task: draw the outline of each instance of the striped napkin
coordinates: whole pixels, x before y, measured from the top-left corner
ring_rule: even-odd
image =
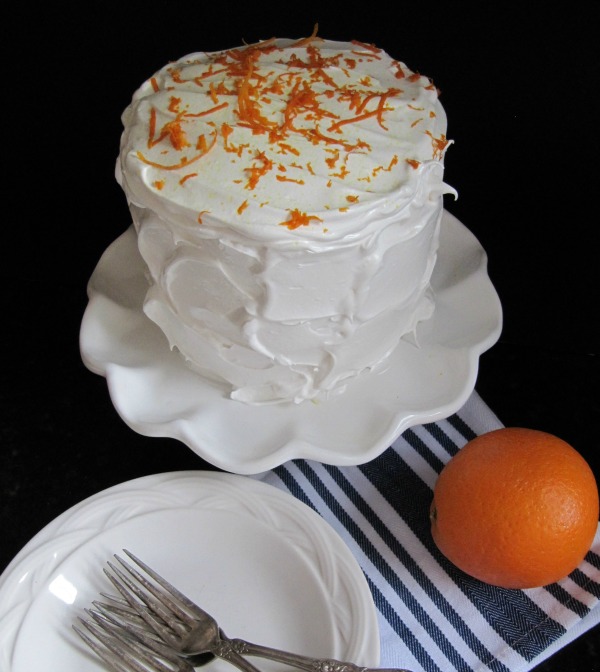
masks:
[[[583,564],[561,582],[540,589],[512,590],[496,588],[469,577],[454,567],[437,551],[430,534],[428,511],[436,478],[443,466],[470,438],[503,425],[475,391],[464,406],[450,418],[408,429],[382,455],[367,464],[340,468],[306,460],[295,460],[256,477],[294,495],[319,513],[342,536],[363,569],[377,608],[381,642],[381,666],[407,668],[412,671],[443,672],[523,672],[532,668],[600,621],[600,528]]]

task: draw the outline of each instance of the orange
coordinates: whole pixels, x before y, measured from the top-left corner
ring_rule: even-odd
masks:
[[[562,579],[579,565],[590,548],[597,529],[599,513],[599,499],[597,483],[589,464],[570,444],[551,434],[537,430],[514,427],[500,429],[483,434],[470,441],[445,465],[435,485],[430,514],[433,539],[441,552],[455,565],[468,574],[487,583],[507,588],[527,588],[543,586]]]

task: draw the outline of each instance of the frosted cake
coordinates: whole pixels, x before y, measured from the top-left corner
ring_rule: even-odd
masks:
[[[124,128],[115,174],[127,197],[149,283],[143,311],[161,329],[169,343],[196,373],[220,386],[232,399],[251,404],[317,401],[342,392],[358,378],[381,369],[401,338],[413,338],[418,323],[431,317],[436,303],[429,283],[435,265],[444,194],[452,191],[443,181],[443,158],[448,144],[446,117],[433,82],[368,43],[330,41],[313,36],[301,40],[277,39],[211,53],[193,53],[163,67],[137,90],[122,117]]]

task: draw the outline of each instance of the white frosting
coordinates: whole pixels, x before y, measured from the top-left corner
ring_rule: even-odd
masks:
[[[431,316],[434,304],[429,284],[436,257],[443,194],[451,191],[443,182],[446,118],[432,83],[372,46],[311,38],[303,41],[275,40],[227,51],[191,54],[163,68],[139,88],[123,115],[124,130],[116,173],[129,201],[141,253],[148,267],[150,286],[143,309],[196,371],[228,387],[233,398],[249,403],[298,402],[342,391],[352,377],[382,366],[402,336],[414,333],[417,323]]]

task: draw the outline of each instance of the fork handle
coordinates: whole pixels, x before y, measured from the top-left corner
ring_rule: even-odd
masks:
[[[308,672],[411,672],[407,670],[398,668],[372,668],[359,666],[353,663],[341,661],[329,658],[315,658],[301,655],[273,648],[251,643],[242,639],[237,638],[228,640],[234,651],[242,655],[255,656],[283,663]]]
[[[261,672],[253,664],[242,656],[237,646],[233,646],[232,641],[222,639],[219,645],[211,649],[211,653],[219,658],[228,662],[243,672]]]

